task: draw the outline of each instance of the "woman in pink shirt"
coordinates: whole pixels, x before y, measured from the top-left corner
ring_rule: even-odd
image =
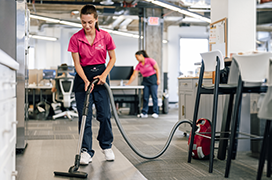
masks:
[[[108,81],[107,76],[115,63],[116,59],[115,52],[116,47],[111,36],[108,32],[99,29],[98,24],[98,15],[96,9],[93,5],[86,5],[82,7],[80,14],[81,22],[83,28],[72,36],[69,43],[68,50],[71,52],[75,67],[77,73],[74,80],[74,88],[77,108],[79,116],[79,131],[80,131],[83,108],[85,97],[85,92],[93,79],[99,79],[97,86],[95,86],[91,93],[89,101],[90,105],[88,111],[82,145],[82,149],[80,163],[86,165],[90,163],[94,154],[94,150],[92,148],[92,105],[94,102],[97,111],[96,118],[100,123],[100,127],[97,139],[107,161],[113,161],[115,157],[113,151],[111,150],[113,138],[113,136],[110,118],[111,117],[110,106],[107,91],[103,84]],[[107,51],[110,59],[106,67],[105,65],[106,61]]]
[[[160,73],[159,68],[155,60],[149,57],[146,52],[145,50],[140,50],[135,53],[135,57],[139,62],[136,67],[127,85],[131,84],[138,75],[139,70],[143,77],[143,80],[142,85],[144,85],[143,98],[143,106],[141,114],[138,115],[138,117],[145,118],[147,118],[148,109],[149,95],[151,95],[153,103],[153,112],[152,116],[153,118],[157,118],[159,117],[157,92],[158,86],[160,83]]]

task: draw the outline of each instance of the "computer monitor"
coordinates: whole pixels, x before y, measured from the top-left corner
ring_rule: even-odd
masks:
[[[43,79],[55,79],[56,73],[56,71],[51,69],[44,69],[43,72]]]
[[[57,69],[58,76],[62,75],[62,73],[68,73],[73,76],[75,76],[76,73],[75,68],[74,66],[58,66],[58,71]]]
[[[114,66],[110,72],[110,80],[129,80],[131,76],[132,75],[134,70],[133,66]]]
[[[68,71],[70,75],[75,76],[76,75],[76,71],[74,66],[68,66]]]

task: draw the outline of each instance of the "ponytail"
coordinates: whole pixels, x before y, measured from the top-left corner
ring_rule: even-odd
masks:
[[[136,52],[135,55],[143,55],[144,58],[149,58],[149,57],[145,50],[140,50]]]

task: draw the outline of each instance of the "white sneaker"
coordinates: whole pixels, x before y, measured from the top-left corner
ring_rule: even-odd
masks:
[[[106,161],[114,161],[115,157],[114,153],[113,153],[112,149],[105,149],[101,151],[104,153]]]
[[[81,154],[80,163],[82,165],[87,165],[92,162],[92,157],[85,151],[84,150]]]
[[[146,114],[140,113],[142,114],[138,114],[137,117],[140,118],[148,118],[148,115]]]
[[[158,114],[154,113],[152,115],[153,118],[158,118],[160,116]]]

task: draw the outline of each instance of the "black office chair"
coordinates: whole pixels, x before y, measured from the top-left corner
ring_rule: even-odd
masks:
[[[239,55],[237,54],[233,56],[233,61],[237,63],[239,68],[240,75],[239,75],[235,101],[233,112],[231,120],[231,134],[229,139],[230,143],[228,149],[228,153],[225,172],[225,177],[229,176],[231,160],[235,158],[237,145],[237,135],[239,132],[240,112],[242,97],[242,93],[261,93],[266,92],[268,86],[263,86],[262,84],[267,76],[268,72],[269,58],[272,57],[272,53],[266,52],[260,53],[254,53],[246,55]]]
[[[219,80],[220,74],[220,70],[224,69],[224,62],[222,53],[218,50],[214,50],[206,53],[201,53],[202,59],[202,63],[200,71],[196,97],[194,110],[193,123],[191,134],[191,139],[189,145],[188,162],[191,162],[193,146],[194,138],[195,134],[202,136],[204,136],[196,132],[196,124],[198,113],[200,98],[202,94],[211,94],[215,97],[213,97],[212,120],[211,144],[210,147],[209,170],[211,174],[213,170],[214,147],[215,141],[216,140],[215,135],[217,114],[218,98],[219,95],[228,94],[230,95],[229,101],[227,121],[226,122],[226,128],[229,127],[231,117],[233,97],[235,93],[235,89],[236,85],[228,84],[220,84]],[[203,85],[203,81],[204,71],[207,72],[215,71],[215,80],[214,84],[210,85]]]
[[[75,99],[74,95],[72,91],[73,87],[73,77],[61,77],[55,79],[56,83],[56,87],[57,91],[55,95],[53,95],[53,102],[57,101],[62,103],[64,108],[66,108],[66,111],[60,113],[53,116],[53,119],[60,118],[58,117],[66,116],[70,119],[72,119],[72,116],[77,117],[78,117],[78,114],[75,112],[69,109],[71,106],[71,102],[75,101]]]

